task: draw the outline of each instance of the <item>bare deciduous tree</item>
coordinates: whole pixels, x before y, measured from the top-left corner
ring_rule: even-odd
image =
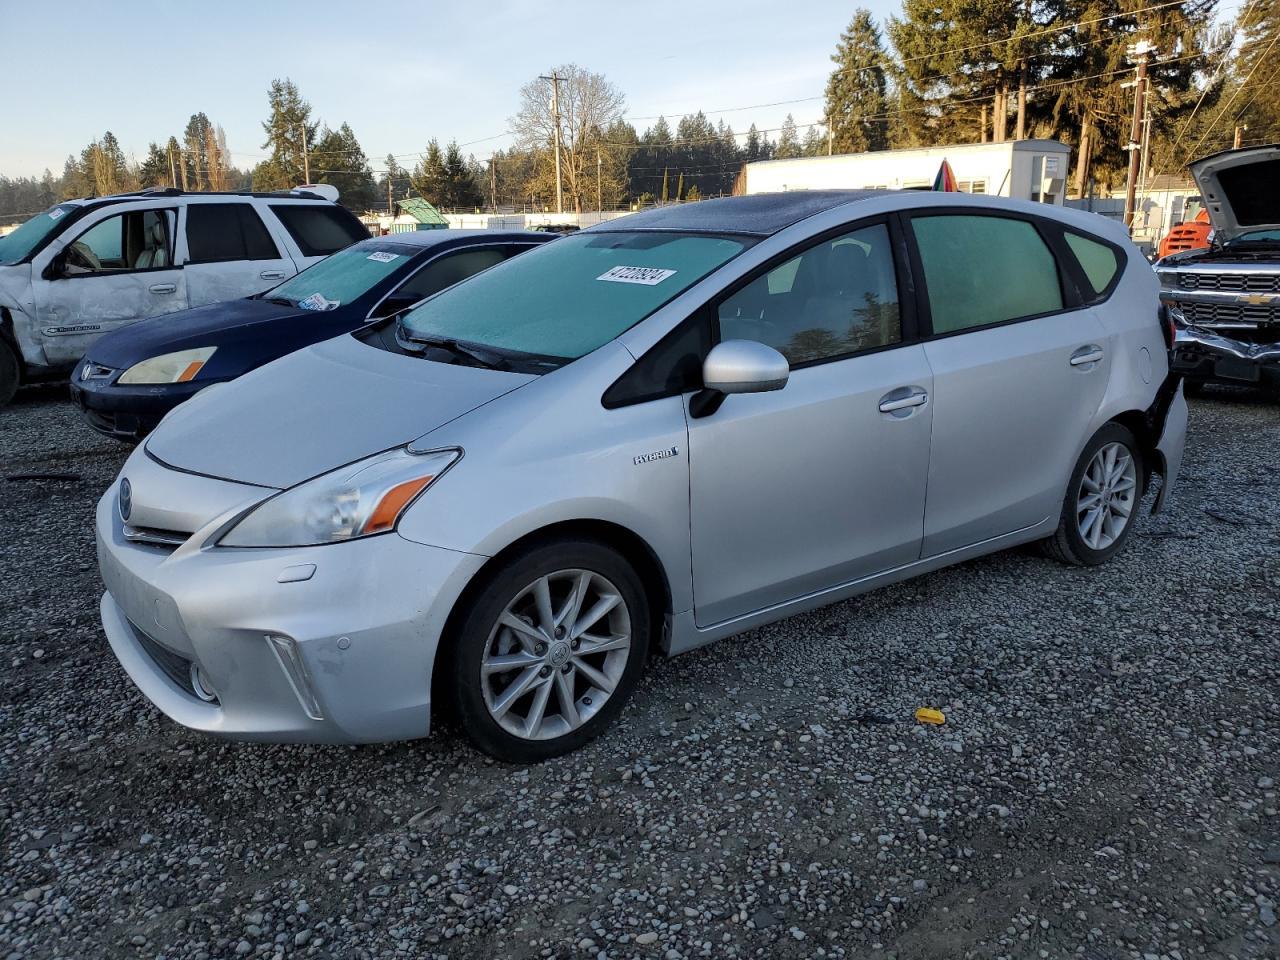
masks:
[[[575,210],[596,205],[597,149],[601,145],[604,131],[622,118],[625,110],[625,95],[601,74],[591,72],[573,64],[566,64],[552,71],[559,79],[559,107],[562,175],[567,204],[571,202]],[[552,83],[536,78],[522,87],[520,111],[511,120],[512,128],[522,146],[531,149],[550,146],[556,138],[552,106]]]

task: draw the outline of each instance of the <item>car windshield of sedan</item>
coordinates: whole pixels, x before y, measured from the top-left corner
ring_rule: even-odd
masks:
[[[1255,244],[1280,245],[1280,229],[1263,229],[1246,232],[1230,239],[1224,246],[1229,248],[1242,245]]]
[[[407,246],[375,241],[359,243],[333,254],[260,296],[263,300],[284,301],[305,309],[320,311],[331,310],[359,298],[380,281],[405,265],[415,251]]]
[[[519,353],[574,360],[609,342],[744,250],[751,242],[743,238],[663,232],[586,232],[559,239],[498,265],[433,297],[403,316],[401,331],[411,339],[455,341]]]
[[[51,234],[61,227],[64,215],[77,208],[75,204],[61,204],[29,219],[12,232],[0,238],[0,263],[9,264],[18,263],[28,255]]]

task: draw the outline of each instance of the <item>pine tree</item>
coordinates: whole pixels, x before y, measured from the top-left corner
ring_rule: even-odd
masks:
[[[480,193],[473,169],[464,161],[456,140],[450,142],[445,152],[444,165],[446,205],[455,209],[474,208],[479,206],[481,202]]]
[[[337,130],[322,129],[313,146],[311,172],[313,182],[331,184],[339,190],[339,202],[350,210],[365,211],[373,205],[377,192],[369,162],[349,124],[344,122]]]
[[[1239,55],[1234,65],[1231,90],[1226,99],[1239,90],[1239,94],[1234,101],[1214,112],[1219,126],[1206,137],[1206,144],[1219,147],[1223,142],[1210,139],[1216,132],[1225,137],[1232,135],[1235,124],[1248,125],[1248,138],[1254,143],[1274,143],[1280,140],[1280,71],[1272,70],[1268,75],[1267,66],[1280,64],[1280,44],[1268,48],[1268,44],[1280,34],[1280,0],[1257,0],[1260,7],[1251,14],[1252,4],[1244,5],[1234,27],[1242,41]],[[1243,86],[1244,78],[1252,76],[1247,86]]]
[[[167,157],[165,153],[155,142],[150,142],[148,152],[140,167],[139,178],[142,187],[161,187],[168,186],[170,182],[170,171]]]
[[[301,96],[296,85],[288,78],[273,80],[268,95],[271,116],[263,125],[267,138],[262,147],[271,151],[270,157],[258,164],[253,173],[253,185],[255,190],[271,190],[286,189],[305,182],[305,169],[303,149],[305,132],[305,142],[309,147],[315,139],[319,124],[310,120],[311,107]]]
[[[833,150],[839,153],[862,152],[886,149],[888,142],[887,102],[886,98],[888,57],[884,49],[880,32],[868,10],[859,8],[838,42],[836,53],[831,58],[835,66],[826,86],[826,115],[833,134]]]
[[[774,154],[777,159],[787,159],[801,156],[802,150],[795,121],[792,115],[788,114],[783,122]]]
[[[197,191],[210,189],[208,176],[209,164],[207,139],[212,126],[206,114],[199,112],[191,116],[184,132],[185,157],[190,165],[190,188]]]
[[[445,167],[444,156],[437,140],[433,138],[428,144],[424,155],[411,174],[411,184],[413,191],[433,205],[444,205],[447,197],[447,173]]]

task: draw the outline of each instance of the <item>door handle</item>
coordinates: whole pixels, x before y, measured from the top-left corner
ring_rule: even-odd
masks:
[[[890,413],[924,405],[928,399],[928,393],[917,388],[900,388],[882,397],[879,404],[879,411],[883,413]],[[911,391],[906,393],[902,391]]]
[[[260,273],[260,278],[266,280],[278,280],[284,278],[284,272],[279,270],[265,270]]]
[[[1095,363],[1102,359],[1104,355],[1104,351],[1100,346],[1094,345],[1087,345],[1076,350],[1071,356],[1069,361],[1072,366],[1078,366]]]
[[[167,283],[157,283],[149,286],[149,291],[158,294],[168,294],[176,292],[176,283],[171,282]]]

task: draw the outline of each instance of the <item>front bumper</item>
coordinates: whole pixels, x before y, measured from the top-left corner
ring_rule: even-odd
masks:
[[[1276,342],[1266,343],[1252,343],[1227,336],[1223,333],[1196,326],[1179,326],[1176,331],[1171,363],[1172,370],[1188,378],[1246,385],[1250,384],[1280,386],[1280,325],[1276,325]]]
[[[71,395],[87,423],[99,433],[117,439],[136,441],[150,433],[168,412],[215,381],[194,381],[186,383],[130,386],[117,384],[114,378],[83,381],[78,379],[79,366],[70,383]]]
[[[291,549],[200,548],[202,530],[176,550],[129,541],[117,507],[117,484],[112,484],[97,506],[96,525],[99,566],[107,590],[101,601],[102,624],[114,653],[136,686],[170,718],[190,728],[229,738],[266,741],[348,743],[389,741],[425,736],[429,730],[432,665],[448,612],[486,558],[410,542],[393,533],[341,544]],[[188,676],[192,664],[198,665],[211,702],[201,698]],[[288,638],[297,654],[292,664],[267,637]],[[307,580],[279,581],[305,572],[306,565],[315,565]]]

